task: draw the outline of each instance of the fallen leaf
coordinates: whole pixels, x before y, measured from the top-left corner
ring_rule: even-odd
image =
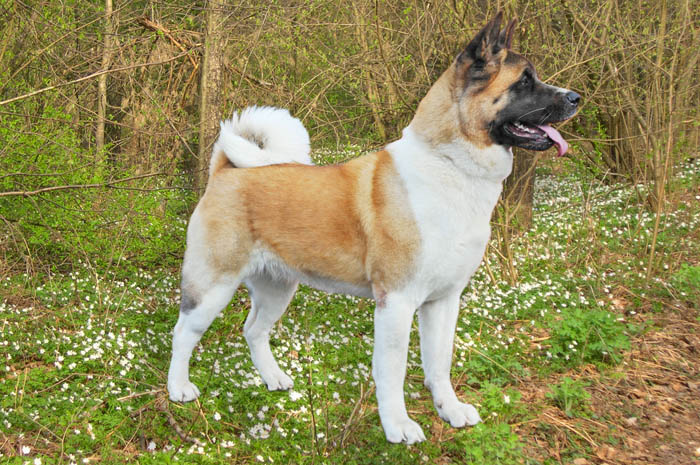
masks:
[[[617,453],[615,449],[608,445],[604,445],[602,446],[596,450],[596,455],[599,459],[603,460],[606,460],[613,459]]]

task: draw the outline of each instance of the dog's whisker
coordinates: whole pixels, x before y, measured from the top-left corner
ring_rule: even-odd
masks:
[[[536,108],[525,113],[520,115],[518,118],[519,119],[524,117],[528,115],[536,112],[541,111],[546,109],[546,107],[542,107],[540,108]]]
[[[550,111],[543,115],[538,124],[543,124],[551,115],[551,111]]]

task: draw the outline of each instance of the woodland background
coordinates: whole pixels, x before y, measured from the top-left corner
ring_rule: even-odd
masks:
[[[115,258],[114,238],[127,236],[123,254],[144,263],[157,258],[140,252],[142,246],[160,238],[157,223],[174,221],[172,216],[190,208],[203,187],[210,147],[218,129],[218,120],[249,104],[287,106],[309,128],[313,147],[339,149],[351,143],[370,150],[399,137],[421,97],[473,34],[499,9],[520,20],[514,47],[536,63],[539,74],[549,82],[578,91],[586,103],[577,117],[561,129],[574,148],[571,154],[583,168],[611,182],[643,183],[652,186],[648,201],[654,211],[663,211],[668,182],[676,164],[686,156],[697,156],[700,90],[698,7],[689,0],[644,1],[596,0],[569,2],[565,0],[471,1],[352,1],[339,7],[336,1],[202,2],[123,1],[0,1],[0,218],[7,232],[1,252],[7,267],[28,269],[65,264],[77,250],[85,249],[85,255]],[[503,204],[525,204],[504,219],[528,225],[534,153],[519,154]],[[160,195],[138,195],[158,189]]]
[[[695,0],[458,0],[436,1],[387,0],[168,1],[156,0],[0,0],[0,460],[24,465],[31,456],[43,463],[172,463],[252,463],[375,463],[379,456],[388,463],[619,464],[696,463],[700,453],[700,353],[700,71],[700,7]],[[484,262],[463,297],[453,371],[456,391],[479,408],[485,423],[462,431],[448,428],[436,415],[422,381],[417,343],[411,345],[406,389],[411,413],[426,429],[428,442],[410,447],[387,445],[379,424],[368,366],[371,349],[371,302],[340,296],[330,296],[302,287],[273,336],[273,350],[296,380],[297,393],[267,393],[251,365],[240,332],[250,302],[244,288],[205,336],[191,374],[204,392],[198,403],[170,404],[164,387],[171,331],[178,313],[178,278],[187,221],[204,187],[207,163],[220,119],[250,104],[286,107],[309,128],[315,162],[332,164],[377,148],[399,137],[423,95],[474,34],[499,10],[519,19],[513,48],[529,57],[545,82],[572,89],[584,96],[579,115],[558,127],[572,147],[566,158],[554,160],[552,152],[516,151],[514,168],[493,219],[493,233]]]

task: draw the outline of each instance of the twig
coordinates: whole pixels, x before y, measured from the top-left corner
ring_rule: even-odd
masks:
[[[103,15],[97,15],[94,19],[67,32],[40,50],[32,54],[30,58],[20,66],[8,77],[6,82],[0,90],[0,92],[5,90],[8,84],[24,69],[40,56],[67,37],[72,34],[75,34],[85,28],[103,19]],[[125,4],[115,10],[112,14],[119,12],[127,6],[129,2],[125,2]]]
[[[338,448],[344,448],[344,443],[348,435],[353,419],[360,409],[363,402],[372,392],[373,388],[371,387],[365,392],[363,388],[363,384],[360,384],[360,395],[348,419],[345,424],[340,436],[338,443]]]
[[[187,51],[183,45],[179,41],[175,39],[170,30],[146,17],[141,17],[138,21],[140,24],[147,28],[155,31],[160,32],[170,40],[177,48],[183,52]],[[192,65],[196,70],[199,66],[192,56],[188,56],[189,59]]]
[[[167,399],[161,399],[155,403],[155,408],[159,411],[165,414],[169,425],[173,428],[183,442],[187,442],[195,444],[200,443],[195,439],[188,435],[179,425],[170,411],[167,406],[168,404]]]
[[[583,439],[587,442],[593,447],[598,448],[598,444],[585,432],[581,432],[564,422],[549,414],[545,412],[543,415],[550,419],[553,422],[568,429]]]
[[[26,197],[52,191],[74,189],[103,188],[103,187],[116,188],[115,184],[156,176],[164,175],[165,173],[160,172],[158,173],[150,173],[103,183],[68,185],[47,187],[32,191],[16,191],[0,192],[0,197],[11,196],[21,196]]]
[[[164,392],[164,389],[160,388],[160,389],[151,390],[147,391],[129,394],[129,395],[118,398],[116,399],[121,402],[146,395],[150,395],[155,394],[162,392]]]
[[[155,62],[144,63],[117,68],[97,71],[87,76],[63,83],[50,86],[8,99],[0,101],[0,106],[7,104],[37,95],[51,90],[89,80],[105,74],[112,73],[150,66],[165,64],[176,60],[187,55],[190,51],[188,50],[173,57],[166,60]]]

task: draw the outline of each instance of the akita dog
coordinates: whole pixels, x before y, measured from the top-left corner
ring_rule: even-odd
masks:
[[[500,13],[480,31],[430,89],[401,138],[378,151],[336,166],[310,166],[308,133],[286,110],[250,107],[223,124],[213,151],[207,187],[189,222],[182,274],[180,315],[174,330],[172,355],[167,386],[172,401],[192,401],[200,392],[190,380],[188,364],[194,347],[242,282],[248,287],[253,305],[243,328],[254,364],[270,391],[291,389],[294,381],[278,367],[269,346],[270,330],[283,314],[300,281],[322,290],[375,298],[372,369],[381,424],[389,441],[413,443],[426,439],[420,426],[408,417],[403,392],[410,328],[417,309],[424,376],[439,416],[456,428],[475,424],[481,420],[474,406],[460,402],[451,384],[450,373],[454,335],[462,291],[481,262],[490,234],[490,218],[512,165],[512,146],[542,151],[556,144],[560,156],[568,149],[565,140],[549,124],[573,117],[581,97],[574,92],[542,83],[529,60],[510,50],[515,21],[500,31]]]

